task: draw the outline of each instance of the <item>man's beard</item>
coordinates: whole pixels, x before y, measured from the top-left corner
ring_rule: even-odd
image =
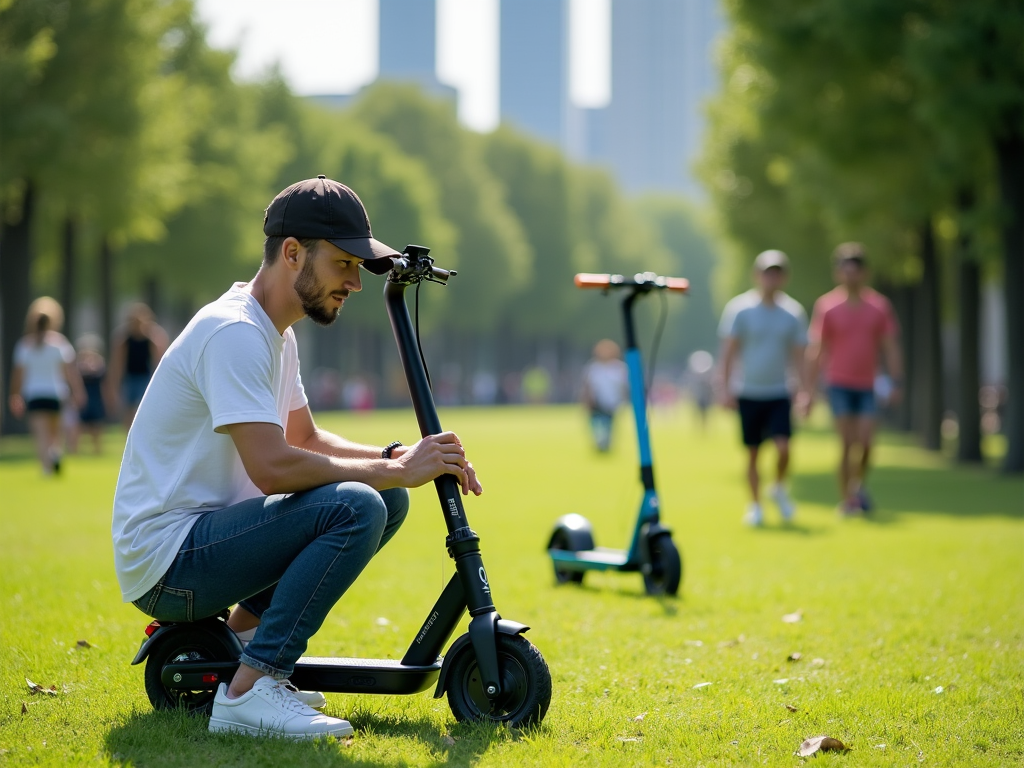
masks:
[[[330,326],[337,318],[341,308],[330,309],[325,306],[331,295],[316,278],[313,267],[313,259],[308,256],[295,282],[294,287],[306,315],[315,323],[322,326]]]

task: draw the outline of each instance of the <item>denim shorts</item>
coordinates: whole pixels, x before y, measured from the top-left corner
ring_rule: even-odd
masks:
[[[864,417],[872,417],[876,415],[877,411],[876,399],[873,389],[858,389],[829,385],[827,391],[829,402],[835,417],[857,416]]]

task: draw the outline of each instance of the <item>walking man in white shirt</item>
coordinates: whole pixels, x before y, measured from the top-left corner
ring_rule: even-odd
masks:
[[[115,564],[124,599],[160,621],[194,621],[234,605],[228,624],[245,644],[240,667],[229,685],[222,684],[214,701],[210,731],[273,732],[295,739],[352,733],[349,723],[311,709],[326,702],[320,693],[298,692],[286,681],[308,641],[375,553],[396,533],[408,510],[408,488],[420,486],[445,473],[457,476],[465,494],[483,491],[455,433],[427,437],[406,448],[396,440],[385,448],[356,444],[316,427],[301,382],[293,324],[306,316],[321,325],[331,324],[351,293],[361,290],[360,267],[378,275],[386,273],[399,253],[373,238],[363,204],[350,188],[322,176],[294,184],[279,194],[266,210],[264,259],[258,274],[249,283],[237,283],[222,297],[200,310],[162,358],[144,395],[128,437],[114,500],[113,529]]]
[[[786,254],[776,249],[760,253],[753,264],[757,287],[732,299],[725,307],[718,332],[722,341],[718,384],[723,404],[739,411],[744,445],[748,451],[747,477],[752,498],[744,521],[753,526],[761,526],[764,520],[761,498],[758,459],[761,443],[770,438],[777,448],[776,478],[770,493],[786,523],[792,520],[795,510],[785,486],[789,463],[789,441],[791,436],[792,382],[798,379],[807,342],[807,319],[802,306],[782,291],[788,277],[789,263]]]

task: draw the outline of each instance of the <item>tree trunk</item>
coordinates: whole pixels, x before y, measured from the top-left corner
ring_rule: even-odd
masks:
[[[922,277],[919,287],[919,309],[915,346],[920,366],[919,410],[917,423],[924,446],[931,450],[939,450],[941,446],[941,426],[943,414],[943,372],[941,348],[940,292],[937,256],[932,226],[930,220],[921,229],[921,242]]]
[[[75,323],[76,301],[77,261],[75,250],[77,227],[73,216],[69,215],[65,218],[63,229],[63,241],[60,298],[65,314],[64,334],[73,341],[76,332]]]
[[[32,184],[28,182],[22,197],[20,215],[16,220],[9,221],[7,215],[3,215],[0,227],[0,336],[2,340],[0,363],[0,434],[20,434],[27,430],[26,421],[14,420],[8,410],[10,374],[14,348],[18,340],[23,334],[23,327],[31,297],[31,263],[34,255],[31,239],[31,231],[35,201],[35,193]]]
[[[980,390],[980,265],[974,258],[971,245],[971,235],[962,227],[959,242],[959,304],[960,324],[959,347],[958,436],[957,461],[965,463],[982,461],[979,394]],[[961,193],[959,205],[962,212],[967,213],[973,206],[973,196],[969,193]]]
[[[115,302],[114,289],[114,274],[113,255],[108,236],[103,234],[100,244],[99,259],[99,283],[101,334],[107,349],[112,349],[113,339]]]
[[[1003,468],[1007,472],[1024,473],[1024,256],[1024,138],[1019,129],[997,142],[996,149],[1001,196],[1004,216],[1002,230],[1007,337],[1007,355],[1008,367],[1006,384],[1009,395],[1006,412],[1005,428],[1007,447]]]

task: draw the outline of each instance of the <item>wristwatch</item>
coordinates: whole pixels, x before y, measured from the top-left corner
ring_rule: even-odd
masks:
[[[393,450],[398,447],[404,445],[399,441],[393,441],[384,448],[381,453],[381,457],[384,459],[391,459]]]

